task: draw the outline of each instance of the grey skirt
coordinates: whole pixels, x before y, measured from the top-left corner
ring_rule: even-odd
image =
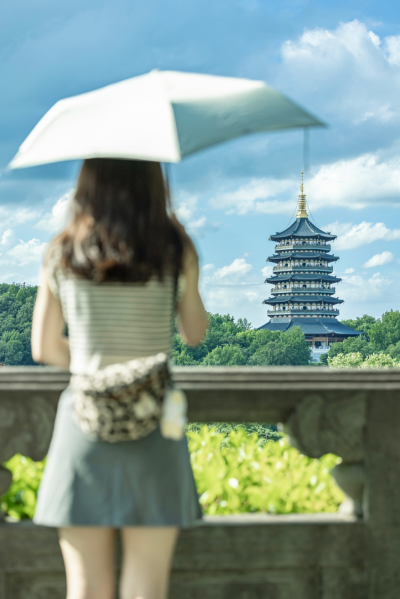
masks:
[[[92,440],[79,429],[72,417],[73,404],[71,391],[68,387],[61,396],[45,470],[39,491],[34,523],[54,527],[77,526],[102,526],[118,528],[132,526],[173,526],[181,528],[191,527],[202,516],[190,462],[186,437],[179,441],[165,440],[157,429],[141,440],[129,442],[111,443]]]

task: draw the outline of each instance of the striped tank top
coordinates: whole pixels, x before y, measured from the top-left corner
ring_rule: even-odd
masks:
[[[160,352],[170,354],[172,343],[174,308],[174,281],[172,276],[165,276],[162,282],[155,278],[150,279],[148,283],[104,283],[98,284],[65,273],[58,268],[48,268],[48,285],[53,295],[60,300],[65,321],[68,326],[71,360],[70,369],[73,374],[91,374],[108,365],[127,361],[135,358],[154,355]],[[178,284],[178,297],[181,293],[184,279],[180,277]]]

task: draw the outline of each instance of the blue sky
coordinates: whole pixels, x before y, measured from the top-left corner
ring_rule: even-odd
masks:
[[[367,313],[378,317],[389,308],[399,309],[400,275],[400,8],[388,1],[306,2],[302,0],[263,1],[259,0],[181,0],[137,2],[118,0],[112,2],[75,0],[63,3],[48,0],[0,2],[0,281],[36,283],[44,246],[61,225],[79,165],[73,163],[9,172],[5,168],[30,130],[57,100],[158,68],[262,79],[293,98],[330,125],[326,130],[311,131],[310,167],[305,174],[305,191],[316,224],[339,235],[333,251],[341,257],[335,268],[344,281],[338,285],[338,296],[345,300],[340,317],[347,318]],[[269,235],[286,227],[295,209],[303,161],[303,133],[296,131],[252,136],[203,152],[170,168],[175,207],[198,244],[202,268],[202,289],[208,310],[247,318],[257,327],[268,320],[262,300],[269,296],[269,286],[262,283],[271,269],[264,260],[274,251]]]

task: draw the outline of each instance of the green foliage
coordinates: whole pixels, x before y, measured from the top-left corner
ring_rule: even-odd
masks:
[[[202,361],[202,365],[207,366],[239,366],[246,365],[247,360],[240,347],[236,345],[227,345],[222,347],[219,346],[213,349]]]
[[[36,363],[32,360],[30,339],[32,315],[37,291],[37,287],[33,287],[23,284],[14,284],[9,285],[4,283],[0,285],[0,361],[7,365],[33,365]]]
[[[306,365],[310,364],[311,351],[299,327],[294,327],[286,333],[253,329],[247,320],[241,319],[235,322],[233,317],[229,315],[209,314],[209,328],[202,344],[195,348],[185,346],[177,332],[174,334],[172,359],[176,365],[197,366],[232,366],[251,365],[258,366],[281,365]]]
[[[247,512],[292,513],[335,512],[343,499],[343,495],[328,472],[340,461],[336,456],[327,455],[318,460],[302,456],[283,439],[276,443],[270,441],[262,445],[256,433],[248,434],[244,428],[230,431],[227,441],[224,434],[205,426],[198,432],[188,432],[192,465],[202,506],[206,514],[224,515]]]
[[[350,368],[365,369],[377,369],[400,368],[400,361],[393,359],[390,355],[382,353],[378,354],[372,354],[365,358],[360,352],[353,352],[355,353],[343,354],[339,354],[334,357],[328,357],[328,363],[331,368],[340,369]]]
[[[400,361],[400,341],[395,344],[388,345],[387,352],[393,359],[398,360]]]
[[[262,446],[268,441],[279,441],[283,435],[277,431],[276,425],[257,423],[215,423],[206,424],[200,423],[190,423],[187,427],[187,432],[194,432],[199,433],[205,425],[208,429],[224,435],[222,446],[228,442],[229,435],[232,431],[240,429],[245,429],[248,434],[256,433],[259,439],[258,443]]]
[[[264,345],[259,346],[253,355],[249,359],[249,364],[256,366],[285,365],[308,365],[311,357],[311,349],[307,344],[300,327],[292,327],[288,332],[283,333],[279,333],[279,337],[276,340],[268,342]]]
[[[13,476],[12,484],[6,493],[0,499],[0,504],[1,510],[5,512],[14,519],[32,519],[35,511],[37,493],[44,469],[45,461],[35,462],[29,458],[16,454],[7,462],[2,464],[12,472]]]
[[[338,356],[358,353],[361,354],[363,363],[370,356],[377,354],[384,354],[390,356],[395,362],[400,360],[400,311],[390,310],[382,315],[381,319],[376,319],[372,316],[364,315],[354,320],[342,320],[344,324],[356,330],[364,331],[365,335],[359,336],[355,338],[349,338],[340,343],[333,343],[328,353],[322,357],[321,362],[328,364],[334,358]],[[372,360],[370,367],[375,367]]]
[[[270,426],[258,424],[239,425],[235,424],[220,424],[213,426],[193,424],[188,427],[187,433],[192,464],[201,503],[206,514],[231,514],[247,512],[294,513],[335,512],[343,499],[343,495],[328,473],[340,461],[334,455],[327,455],[318,460],[302,456],[293,448]],[[13,472],[13,481],[11,487],[0,499],[1,509],[17,520],[32,518],[35,510],[37,493],[44,467],[44,462],[35,462],[20,455],[16,455],[3,465]]]
[[[377,321],[379,320],[371,316],[365,314],[361,317],[357,317],[356,319],[347,319],[340,321],[345,325],[355,330],[359,331],[364,332],[369,340],[369,331]]]

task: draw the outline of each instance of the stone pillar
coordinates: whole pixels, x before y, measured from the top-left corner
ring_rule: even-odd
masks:
[[[369,393],[368,406],[368,414],[365,444],[365,457],[366,485],[365,502],[366,536],[366,561],[367,599],[398,599],[400,595],[400,399],[398,391],[377,392]]]

